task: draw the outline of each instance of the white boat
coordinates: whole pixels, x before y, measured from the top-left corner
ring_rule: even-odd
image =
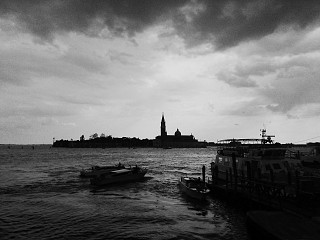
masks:
[[[102,166],[94,166],[90,169],[86,170],[82,169],[80,172],[80,177],[85,178],[91,178],[96,177],[102,174],[107,173],[111,171],[122,169],[126,168],[120,162],[118,165]]]
[[[181,191],[190,197],[200,200],[205,200],[210,191],[206,186],[205,182],[201,181],[201,179],[200,178],[188,177],[180,177],[179,182],[179,184]]]
[[[132,168],[127,168],[116,170],[110,171],[106,173],[100,175],[96,177],[90,179],[91,184],[100,186],[105,185],[119,183],[128,182],[132,182],[137,181],[143,179],[146,173],[147,173],[147,169],[136,166]]]

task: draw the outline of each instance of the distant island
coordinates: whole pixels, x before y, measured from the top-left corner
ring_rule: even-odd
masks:
[[[78,148],[105,148],[124,147],[128,148],[141,147],[153,147],[153,141],[148,139],[144,139],[134,138],[123,137],[119,138],[115,138],[111,136],[104,137],[104,136],[97,137],[86,140],[85,140],[83,134],[80,139],[81,140],[62,140],[54,141],[53,146],[54,147]]]
[[[111,136],[106,136],[102,134],[99,138],[98,134],[94,134],[86,141],[84,135],[81,136],[79,140],[65,140],[61,139],[53,142],[53,147],[79,148],[105,148],[124,147],[129,148],[144,147],[167,148],[204,148],[208,146],[208,143],[205,141],[201,142],[196,139],[193,135],[182,135],[178,128],[174,135],[167,135],[166,126],[164,116],[164,114],[162,114],[160,129],[160,136],[158,136],[154,139],[140,139],[135,137],[131,138],[127,137],[115,138]]]

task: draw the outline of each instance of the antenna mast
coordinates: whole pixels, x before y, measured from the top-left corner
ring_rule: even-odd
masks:
[[[275,137],[275,135],[267,135],[266,133],[266,129],[264,128],[259,130],[262,132],[260,133],[262,134],[260,134],[262,138],[261,140],[261,144],[269,143],[272,144],[273,142],[273,140],[271,138]]]

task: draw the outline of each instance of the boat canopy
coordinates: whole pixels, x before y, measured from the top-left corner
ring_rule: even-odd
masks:
[[[114,173],[121,173],[130,172],[130,170],[128,169],[121,169],[112,171],[110,172]]]
[[[229,139],[219,140],[218,143],[223,144],[234,143],[238,143],[238,144],[242,143],[244,144],[248,144],[252,143],[253,144],[261,143],[263,139],[259,138],[261,139],[254,138],[250,139],[236,139],[232,138],[234,139]]]

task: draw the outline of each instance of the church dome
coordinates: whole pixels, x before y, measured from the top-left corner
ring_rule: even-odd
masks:
[[[177,137],[181,137],[181,133],[178,128],[175,133],[176,138]]]

